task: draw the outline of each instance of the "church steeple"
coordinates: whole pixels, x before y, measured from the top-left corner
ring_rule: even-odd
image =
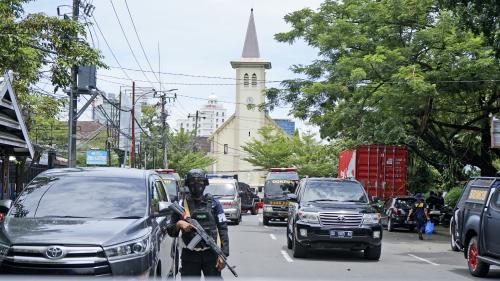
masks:
[[[259,49],[257,35],[254,18],[253,12],[253,8],[252,7],[248,25],[245,40],[242,56],[244,58],[260,58],[260,54]]]

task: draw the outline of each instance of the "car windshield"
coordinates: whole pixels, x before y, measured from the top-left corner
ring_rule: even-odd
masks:
[[[161,177],[163,182],[166,189],[166,192],[170,195],[176,195],[177,193],[177,187],[176,180],[171,176],[164,175],[160,174],[160,178]]]
[[[306,202],[315,201],[332,201],[345,202],[368,203],[368,199],[365,192],[363,188],[359,183],[354,182],[332,181],[312,181],[308,183],[303,195],[302,200]]]
[[[289,193],[293,191],[295,183],[291,180],[267,180],[264,189],[265,196],[281,195]]]
[[[287,180],[298,181],[299,179],[298,173],[296,172],[270,172],[267,177],[267,180],[271,180],[282,179]]]
[[[147,190],[144,179],[103,177],[66,177],[52,176],[50,177],[37,177],[27,186],[14,204],[9,215],[15,217],[39,218],[44,217],[75,217],[98,218],[133,217],[143,217],[147,212]]]
[[[234,196],[235,194],[235,185],[230,183],[210,183],[205,189],[204,194],[210,194],[214,196]]]
[[[412,208],[413,203],[417,200],[416,199],[410,198],[398,198],[395,203],[395,207],[398,208],[407,209]]]

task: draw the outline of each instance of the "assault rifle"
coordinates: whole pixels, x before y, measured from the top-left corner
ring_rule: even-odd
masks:
[[[204,241],[209,248],[218,256],[222,258],[224,262],[227,267],[235,277],[239,277],[234,268],[227,263],[227,258],[223,252],[218,246],[215,241],[203,228],[199,223],[199,222],[194,219],[188,217],[183,219],[184,220],[192,225],[196,234],[196,235],[190,242],[186,247],[191,250],[193,250],[199,242]],[[183,207],[176,203],[169,205],[170,210],[182,217],[184,217],[185,211]]]

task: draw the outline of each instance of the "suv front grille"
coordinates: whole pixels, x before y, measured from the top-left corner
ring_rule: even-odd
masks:
[[[46,255],[47,249],[53,246],[29,245],[13,245],[8,254],[3,258],[2,267],[6,273],[15,274],[25,274],[74,275],[111,275],[111,270],[108,261],[102,248],[97,246],[56,246],[64,252],[63,257],[58,259],[49,259]]]
[[[362,219],[362,214],[354,213],[342,213],[324,212],[319,213],[320,223],[325,226],[329,226],[350,227],[357,227],[361,225]]]

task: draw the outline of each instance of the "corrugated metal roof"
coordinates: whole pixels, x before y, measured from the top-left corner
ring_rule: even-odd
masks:
[[[26,156],[33,157],[33,149],[24,121],[23,116],[19,108],[15,94],[11,82],[8,72],[3,78],[0,78],[0,148],[5,156]]]

